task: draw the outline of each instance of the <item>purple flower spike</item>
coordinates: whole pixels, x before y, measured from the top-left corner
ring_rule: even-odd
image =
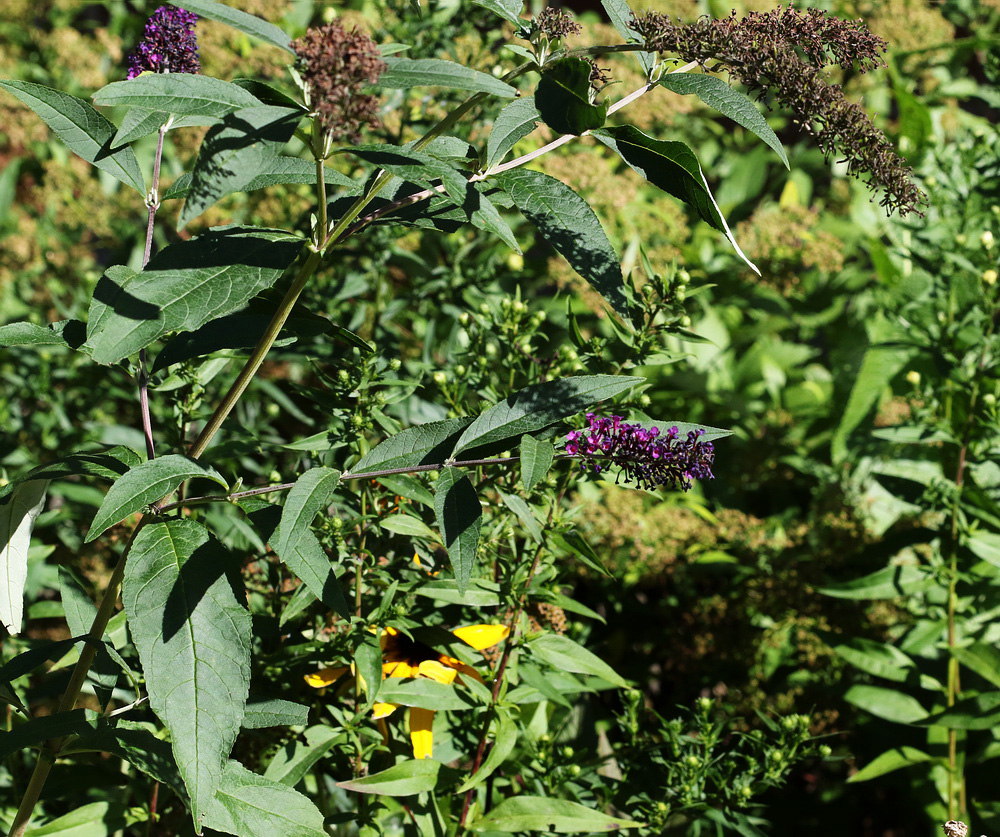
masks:
[[[647,429],[638,424],[623,423],[622,417],[600,418],[588,412],[589,430],[574,430],[567,435],[566,451],[571,455],[581,457],[581,469],[585,471],[589,468],[598,473],[607,468],[597,458],[607,459],[619,468],[627,484],[634,480],[640,488],[653,489],[661,485],[675,489],[690,490],[693,479],[713,479],[714,446],[708,441],[699,441],[705,430],[688,431],[686,440],[678,441],[679,430],[674,426],[662,434],[657,427]]]
[[[198,19],[197,15],[180,8],[161,6],[155,10],[146,23],[143,39],[128,57],[128,79],[132,79],[145,71],[160,73],[198,73],[201,69],[197,40],[194,27]]]

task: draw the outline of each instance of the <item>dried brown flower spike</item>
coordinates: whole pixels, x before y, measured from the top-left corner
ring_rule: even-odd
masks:
[[[861,21],[842,21],[817,10],[802,11],[790,7],[715,20],[704,17],[690,24],[673,23],[668,16],[653,12],[633,17],[632,27],[650,50],[671,53],[686,61],[719,62],[711,69],[725,69],[765,102],[771,97],[794,114],[796,122],[811,135],[827,156],[835,154],[847,162],[850,175],[865,178],[870,189],[883,191],[882,205],[903,215],[926,203],[926,196],[910,181],[911,169],[858,105],[848,101],[839,85],[830,83],[821,68],[836,63],[843,67],[856,66],[863,72],[883,65],[884,41],[868,31]]]
[[[292,47],[299,59],[298,68],[306,85],[310,107],[319,114],[324,131],[333,140],[359,141],[362,126],[376,128],[379,123],[377,116],[378,100],[376,96],[362,93],[363,88],[376,82],[387,67],[381,57],[377,46],[367,34],[356,28],[349,33],[339,23],[335,22],[325,26],[309,29],[303,37],[292,42]]]

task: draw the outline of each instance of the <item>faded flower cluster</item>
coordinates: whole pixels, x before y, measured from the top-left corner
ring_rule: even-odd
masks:
[[[644,44],[652,51],[672,53],[687,61],[718,62],[712,69],[726,69],[760,98],[771,97],[794,114],[796,123],[812,135],[826,156],[837,154],[847,162],[851,176],[867,176],[868,187],[885,192],[880,204],[903,215],[926,203],[926,196],[910,181],[911,170],[859,106],[846,100],[840,86],[829,82],[822,68],[835,63],[845,68],[856,66],[862,73],[885,64],[880,57],[887,47],[884,41],[867,30],[861,21],[843,21],[811,8],[806,12],[788,6],[767,12],[752,12],[740,19],[733,15],[717,20],[704,17],[690,24],[673,23],[667,15],[651,12],[633,17],[632,26]]]
[[[132,79],[146,71],[158,73],[199,73],[201,69],[197,40],[194,27],[198,19],[197,15],[180,8],[161,6],[155,10],[146,23],[142,40],[128,57],[128,79]]]
[[[531,25],[532,29],[550,40],[558,40],[573,34],[578,34],[582,31],[582,27],[574,21],[570,13],[564,10],[551,7],[546,7],[532,19]]]
[[[655,427],[647,429],[638,424],[625,423],[619,415],[601,419],[592,413],[588,413],[589,430],[571,431],[567,436],[566,450],[570,455],[582,457],[581,468],[599,473],[608,466],[601,461],[606,460],[618,467],[628,483],[634,480],[640,488],[654,489],[658,486],[688,490],[692,487],[692,479],[714,479],[711,467],[714,461],[714,447],[711,442],[701,441],[704,430],[689,431],[685,440],[679,440],[678,427],[672,427],[663,434]]]
[[[292,47],[299,59],[298,67],[306,84],[311,107],[319,115],[324,131],[334,140],[358,141],[362,127],[378,127],[378,100],[376,95],[361,93],[365,87],[376,82],[387,66],[381,57],[378,47],[367,34],[356,28],[349,33],[337,22],[325,26],[309,29],[303,37],[292,42]]]

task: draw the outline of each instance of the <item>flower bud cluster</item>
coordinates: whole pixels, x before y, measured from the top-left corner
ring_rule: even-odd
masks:
[[[714,460],[714,447],[711,442],[699,441],[705,430],[688,431],[686,440],[678,440],[679,430],[674,426],[662,434],[658,428],[645,429],[641,425],[625,423],[620,416],[601,418],[588,412],[589,430],[572,430],[567,436],[566,452],[582,458],[581,468],[599,473],[607,467],[601,460],[608,460],[619,468],[619,477],[624,476],[626,484],[634,480],[640,488],[653,489],[660,485],[675,489],[690,490],[694,479],[714,479],[711,469]]]
[[[129,54],[127,78],[132,79],[146,71],[158,73],[199,73],[201,68],[197,40],[194,29],[198,16],[181,8],[162,6],[155,10],[146,23],[143,38],[134,50]]]

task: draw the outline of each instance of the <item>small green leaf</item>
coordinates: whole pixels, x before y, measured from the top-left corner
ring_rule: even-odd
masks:
[[[601,0],[601,4],[616,30],[627,43],[641,42],[640,35],[629,25],[634,15],[626,0]],[[648,76],[655,63],[655,54],[648,52],[634,52],[644,74]]]
[[[676,426],[678,433],[678,438],[685,439],[688,432],[702,430],[703,434],[699,436],[700,441],[705,442],[713,441],[733,435],[733,431],[701,424],[676,421],[643,421],[643,426],[656,427],[663,433]]]
[[[981,530],[976,530],[965,539],[965,544],[976,556],[993,565],[1000,567],[1000,534]]]
[[[542,543],[543,537],[541,525],[534,512],[524,499],[517,495],[507,493],[497,489],[500,496],[506,506],[514,513],[536,543]]]
[[[305,739],[290,741],[276,752],[265,770],[264,777],[272,781],[279,782],[289,787],[293,787],[300,782],[316,763],[326,755],[344,733],[325,725],[318,725],[306,729],[301,737]]]
[[[345,618],[350,619],[350,613],[333,566],[310,527],[316,515],[331,503],[340,479],[340,472],[329,468],[318,467],[309,470],[299,478],[287,496],[282,510],[280,523],[269,539],[275,552],[303,582],[320,601]]]
[[[172,454],[156,459],[147,461],[133,467],[116,481],[106,495],[87,534],[86,542],[93,540],[111,526],[172,492],[184,481],[195,478],[210,479],[224,488],[228,487],[226,481],[214,469],[188,457],[176,454]]]
[[[503,19],[517,26],[523,23],[520,16],[523,6],[523,0],[472,0],[476,4],[491,11]]]
[[[966,647],[955,647],[950,650],[962,665],[979,675],[996,687],[1000,688],[1000,651],[995,646],[982,642],[976,642]]]
[[[382,652],[379,636],[366,632],[355,650],[355,662],[358,675],[363,681],[365,686],[366,708],[370,708],[378,697],[383,683]]]
[[[148,73],[130,80],[110,83],[96,92],[92,97],[98,105],[137,107],[184,116],[207,116],[220,119],[235,110],[256,107],[262,104],[256,97],[237,85],[204,75],[183,73]]]
[[[944,727],[949,729],[968,730],[992,730],[1000,725],[1000,691],[980,694],[960,701],[945,711],[922,719],[923,725]]]
[[[924,567],[909,565],[887,567],[863,577],[851,581],[819,588],[817,592],[836,598],[853,599],[886,599],[899,597],[926,589],[935,583],[933,577]]]
[[[594,131],[592,135],[617,153],[627,165],[655,186],[691,205],[702,219],[723,233],[741,259],[759,276],[761,272],[747,257],[737,243],[713,196],[696,155],[686,144],[676,141],[661,141],[648,136],[633,126],[621,126]]]
[[[474,487],[469,479],[459,469],[445,467],[434,485],[436,518],[443,537],[456,579],[458,592],[463,593],[468,589],[475,564],[482,522],[482,508]]]
[[[401,535],[428,539],[434,541],[439,540],[434,531],[419,519],[405,514],[393,514],[379,520],[379,527],[386,531]]]
[[[110,268],[97,284],[88,322],[88,341],[94,360],[103,364],[114,363],[138,351],[169,331],[194,331],[209,321],[241,309],[255,295],[274,284],[303,247],[303,240],[286,232],[248,227],[234,227],[209,231],[189,241],[177,241],[158,253],[139,274],[124,268]]]
[[[209,828],[239,837],[250,837],[256,835],[280,835],[290,837],[326,837],[327,833],[323,826],[323,815],[312,801],[291,787],[251,772],[237,762],[229,760],[225,764],[217,791],[205,810],[204,825]]]
[[[203,142],[192,173],[191,185],[178,222],[178,229],[182,229],[191,221],[227,194],[244,190],[256,177],[268,171],[278,157],[279,152],[291,137],[302,115],[300,111],[275,106],[257,106],[237,110],[225,116],[220,124],[210,129]]]
[[[583,58],[567,57],[550,63],[545,66],[535,93],[535,104],[544,122],[557,133],[578,135],[602,127],[607,117],[608,103],[594,104],[590,101],[591,86],[590,77],[592,70],[591,64]]]
[[[541,172],[524,169],[515,169],[492,176],[495,181],[508,193],[516,206],[535,227],[544,239],[565,258],[572,268],[591,284],[618,313],[627,319],[628,309],[619,259],[600,222],[587,202],[563,182]]]
[[[440,59],[415,59],[387,57],[385,61],[389,69],[379,77],[376,87],[394,89],[421,86],[435,86],[467,91],[490,94],[506,98],[516,98],[517,92],[515,88],[486,73],[478,71],[460,64]]]
[[[65,346],[69,344],[65,331],[70,325],[79,322],[70,320],[47,326],[42,326],[27,322],[11,323],[0,328],[0,346],[39,345],[60,345]]]
[[[131,148],[123,147],[111,152],[111,141],[115,133],[115,126],[87,102],[57,90],[30,82],[9,80],[0,82],[0,87],[6,89],[34,111],[72,151],[82,158],[145,195],[145,184],[138,162]]]
[[[473,579],[467,589],[460,593],[455,579],[442,579],[427,582],[413,589],[413,594],[452,604],[458,604],[473,607],[494,607],[500,604],[499,587],[497,583],[480,579]]]
[[[588,833],[616,831],[620,829],[642,827],[642,823],[618,817],[612,817],[575,802],[549,797],[518,796],[504,800],[486,815],[473,822],[470,827],[477,831],[504,832],[540,831],[559,833]]]
[[[931,756],[913,747],[901,746],[882,753],[846,780],[850,783],[857,783],[867,781],[908,766],[915,764],[933,761]]]
[[[339,788],[358,793],[368,793],[389,796],[408,796],[432,790],[436,786],[441,763],[430,759],[420,759],[403,761],[383,771],[361,778],[336,783]]]
[[[498,714],[495,736],[487,757],[478,770],[463,783],[454,793],[463,793],[477,786],[496,771],[503,763],[513,750],[517,740],[517,724],[507,713]]]
[[[114,481],[128,470],[141,462],[140,457],[132,450],[123,446],[115,446],[101,453],[87,453],[71,454],[56,460],[37,467],[14,479],[6,485],[0,488],[0,500],[7,496],[19,485],[30,480],[53,480],[72,475],[80,475],[93,476]]]
[[[455,454],[475,447],[494,446],[540,430],[556,422],[621,393],[643,382],[644,378],[624,376],[595,375],[561,378],[529,386],[509,396],[503,401],[485,411],[467,427],[455,446]]]
[[[486,144],[486,164],[487,170],[502,162],[506,156],[520,140],[532,132],[541,118],[533,97],[521,97],[507,104],[500,112],[496,118]]]
[[[99,713],[91,710],[78,709],[67,712],[61,712],[51,715],[37,717],[16,726],[11,731],[0,733],[0,762],[4,761],[9,755],[23,749],[40,744],[50,739],[86,733],[97,727],[100,721]]]
[[[301,704],[279,699],[271,699],[247,702],[242,725],[242,729],[258,729],[281,726],[301,726],[307,724],[308,720],[309,707]]]
[[[552,633],[546,633],[529,640],[528,646],[533,654],[558,670],[593,675],[621,688],[626,688],[630,685],[606,663],[594,654],[565,636]]]
[[[863,638],[854,638],[847,644],[839,644],[832,649],[842,658],[852,665],[870,674],[896,682],[905,682],[915,669],[915,663],[908,655],[894,646]]]
[[[289,37],[282,29],[256,16],[213,0],[190,0],[183,8],[203,17],[226,24],[240,31],[294,55]]]
[[[537,439],[529,434],[521,437],[520,452],[521,474],[521,484],[525,491],[529,491],[546,477],[554,459],[555,449],[550,442]]]
[[[786,154],[780,141],[752,101],[747,95],[734,89],[723,80],[717,77],[699,73],[668,73],[660,79],[659,84],[675,93],[696,95],[705,103],[756,135],[775,151],[787,169],[790,169]]]
[[[422,677],[414,678],[388,678],[383,681],[379,693],[379,700],[386,703],[440,710],[455,710],[468,709],[470,705],[469,700],[464,699],[454,686],[438,682]]]
[[[877,717],[893,722],[905,724],[915,724],[928,718],[929,714],[916,698],[904,693],[886,688],[867,685],[854,685],[844,695],[845,700]]]
[[[36,479],[20,483],[0,505],[0,622],[12,636],[20,633],[23,613],[24,587],[27,579],[28,553],[34,523],[44,506],[48,481]]]
[[[451,457],[457,437],[474,421],[471,417],[462,417],[423,424],[408,428],[386,439],[358,461],[351,470],[355,475],[381,470],[402,469],[431,464],[441,464]]]
[[[26,837],[102,837],[108,834],[118,833],[127,826],[124,807],[121,802],[113,803],[102,801],[83,805],[64,815],[48,821],[42,826],[29,827],[24,833]]]
[[[317,183],[316,163],[294,157],[278,156],[269,161],[241,190],[249,192],[281,184],[304,184],[311,185]],[[161,201],[186,197],[192,185],[192,176],[190,172],[184,172],[160,195]],[[349,178],[327,167],[324,171],[324,183],[346,190],[350,194],[359,194],[360,187]]]
[[[176,762],[189,794],[195,829],[200,832],[205,814],[213,810],[213,799],[223,780],[224,766],[243,721],[250,680],[251,616],[235,593],[242,588],[237,561],[198,523],[189,519],[174,519],[145,525],[135,537],[126,567],[122,595],[130,631],[141,660],[151,707],[169,730]]]

